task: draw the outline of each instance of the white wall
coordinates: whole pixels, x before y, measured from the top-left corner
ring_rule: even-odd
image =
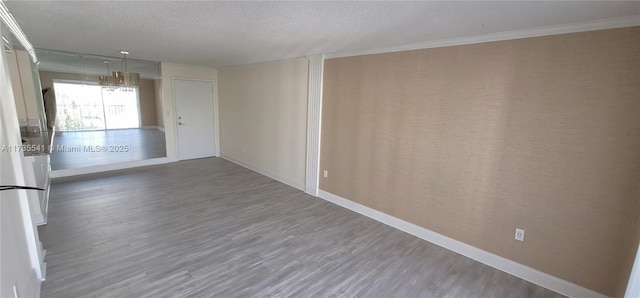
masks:
[[[219,69],[219,89],[221,156],[301,190],[305,188],[307,106],[308,74],[308,60],[304,58],[290,60],[250,65],[227,67]]]
[[[178,159],[177,154],[177,125],[175,117],[175,100],[173,92],[173,78],[208,80],[214,81],[214,102],[218,95],[217,81],[218,77],[216,68],[211,68],[187,65],[169,63],[161,62],[162,85],[161,83],[162,93],[163,118],[167,148],[167,156],[170,160],[174,161]],[[217,106],[214,106],[215,111],[217,116]]]
[[[39,245],[38,234],[32,220],[25,190],[0,191],[0,231],[1,235],[0,248],[0,297],[14,297],[14,285],[17,290],[19,297],[39,297],[42,255]],[[0,147],[21,145],[21,141],[16,108],[5,58],[4,51],[0,51]],[[22,153],[13,151],[9,152],[0,150],[0,185],[24,185],[24,174],[22,170],[23,158]]]

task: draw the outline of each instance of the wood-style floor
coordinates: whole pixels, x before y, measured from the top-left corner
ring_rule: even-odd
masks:
[[[42,297],[286,297],[561,297],[555,293],[320,199],[219,158],[211,158],[169,164],[89,177],[82,181],[57,182],[52,185],[48,224],[40,228],[40,236],[47,251],[47,279],[42,286]]]

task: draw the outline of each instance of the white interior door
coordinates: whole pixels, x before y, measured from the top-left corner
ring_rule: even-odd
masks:
[[[174,79],[173,84],[176,105],[178,153],[178,158],[181,160],[211,157],[215,155],[215,128],[213,92],[213,82],[209,81],[205,81],[181,79]]]

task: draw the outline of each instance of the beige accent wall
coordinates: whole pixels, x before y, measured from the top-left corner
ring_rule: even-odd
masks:
[[[221,156],[251,168],[266,175],[300,189],[305,189],[306,127],[308,71],[308,60],[303,58],[276,62],[223,68],[219,70],[220,88],[219,92],[221,148]]]
[[[640,205],[640,27],[635,27],[458,46],[332,59],[326,60],[324,70],[321,159],[320,171],[329,170],[328,178],[320,178],[321,189],[606,295],[616,295],[620,281],[628,277],[629,253],[637,242],[633,235]],[[514,241],[515,227],[526,229],[525,242]]]
[[[154,85],[154,80],[148,79],[140,79],[139,96],[140,119],[142,126],[157,126],[158,122],[156,112],[158,108],[156,105],[155,97],[156,97]],[[92,82],[98,82],[98,75],[90,75],[71,73],[67,73],[47,71],[39,71],[42,89],[53,88],[53,80],[66,80]]]
[[[141,126],[158,126],[156,99],[155,80],[141,79],[139,87],[139,106],[141,118]]]

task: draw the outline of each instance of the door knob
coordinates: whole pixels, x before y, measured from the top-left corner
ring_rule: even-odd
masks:
[[[178,125],[186,125],[181,122],[178,122]]]

